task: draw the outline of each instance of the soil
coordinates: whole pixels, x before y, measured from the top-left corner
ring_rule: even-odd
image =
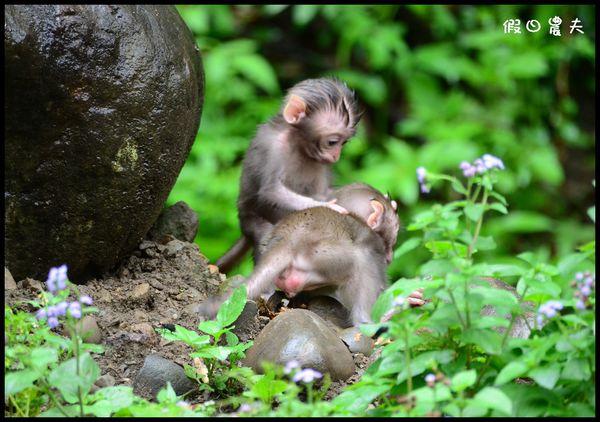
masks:
[[[98,311],[93,315],[100,329],[105,353],[94,356],[101,368],[102,375],[108,374],[116,379],[115,385],[132,386],[137,373],[143,365],[145,357],[154,353],[181,365],[186,364],[193,365],[190,356],[191,348],[178,342],[168,342],[156,333],[155,329],[166,324],[177,324],[196,331],[200,318],[194,309],[199,303],[224,291],[228,284],[226,277],[201,254],[197,245],[177,240],[171,237],[159,242],[144,240],[136,251],[119,265],[116,270],[100,278],[91,280],[78,286],[80,293],[91,296]],[[5,291],[5,303],[30,312],[36,311],[31,305],[21,302],[36,298],[44,284],[30,278],[18,282],[18,289]],[[373,359],[358,353],[353,354],[356,367],[356,373],[344,382],[333,382],[325,399],[330,399],[339,394],[344,387],[357,381],[364,370]],[[256,329],[242,338],[252,340],[269,320],[265,317],[256,315]],[[211,398],[204,395],[192,400],[203,401]]]

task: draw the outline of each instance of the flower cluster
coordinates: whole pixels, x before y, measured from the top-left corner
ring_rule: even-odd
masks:
[[[416,169],[417,177],[418,181],[420,185],[420,189],[421,193],[429,193],[430,189],[426,184],[426,171],[425,167],[421,166]]]
[[[576,304],[576,308],[581,310],[585,309],[588,305],[588,300],[592,292],[595,287],[595,274],[588,272],[580,272],[576,274],[575,279],[570,285],[576,289],[574,296],[578,298]]]
[[[544,321],[544,316],[546,319],[550,319],[557,315],[558,311],[563,310],[563,305],[560,301],[556,300],[551,300],[541,305],[538,311],[537,317],[537,321],[538,327],[541,327]]]
[[[478,174],[482,174],[486,172],[491,169],[496,168],[503,170],[505,169],[504,162],[503,164],[502,160],[490,154],[485,154],[480,158],[476,159],[473,164],[472,164],[467,161],[462,161],[458,167],[462,170],[465,177],[472,177]]]
[[[68,301],[64,300],[54,305],[51,305],[41,309],[36,314],[37,319],[46,319],[50,328],[55,328],[60,324],[59,319],[67,314],[76,319],[82,318],[82,305],[90,305],[93,303],[92,298],[88,295],[81,295],[77,301]],[[67,287],[67,266],[63,265],[59,267],[53,267],[49,272],[48,278],[46,282],[48,290],[51,294],[56,294]]]
[[[305,383],[309,383],[317,379],[322,378],[323,375],[319,372],[310,368],[302,369],[299,362],[296,360],[292,360],[287,362],[284,369],[284,374],[291,374],[294,370],[301,369],[295,372],[292,378],[295,383],[301,381]]]

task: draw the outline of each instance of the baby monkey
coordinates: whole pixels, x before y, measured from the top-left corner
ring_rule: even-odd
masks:
[[[243,256],[250,247],[254,247],[254,262],[258,262],[261,253],[258,243],[274,224],[291,212],[319,206],[326,207],[342,214],[348,211],[331,199],[331,179],[330,166],[339,160],[343,146],[355,133],[360,116],[354,94],[345,84],[334,78],[305,79],[290,89],[283,103],[281,111],[267,123],[260,126],[246,154],[243,164],[238,202],[238,214],[243,237],[225,254],[216,263],[222,273],[228,272]]]
[[[276,287],[280,289],[290,298],[302,291],[310,291],[314,294],[332,296],[349,311],[352,325],[371,322],[370,313],[375,300],[387,284],[386,269],[391,260],[400,224],[397,214],[397,204],[366,184],[355,183],[336,190],[334,194],[338,204],[348,210],[349,214],[341,214],[327,207],[317,207],[291,213],[281,219],[263,239],[259,246],[261,258],[247,282],[249,299],[256,299],[262,293]]]

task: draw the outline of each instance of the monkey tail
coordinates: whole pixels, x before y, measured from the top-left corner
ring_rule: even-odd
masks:
[[[239,263],[245,254],[250,248],[251,244],[246,236],[242,236],[227,252],[216,261],[216,264],[220,272],[225,273],[229,272],[237,263]]]

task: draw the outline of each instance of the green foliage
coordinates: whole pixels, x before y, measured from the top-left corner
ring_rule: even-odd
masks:
[[[381,323],[363,327],[363,332],[369,336],[385,325],[388,331],[383,335],[393,341],[384,346],[380,358],[369,367],[359,382],[349,387],[331,403],[356,415],[389,416],[559,416],[564,417],[591,416],[595,415],[595,307],[594,242],[552,264],[538,253],[526,252],[518,255],[519,263],[499,264],[478,260],[478,238],[483,220],[491,210],[504,212],[505,208],[497,209],[487,202],[491,197],[507,208],[507,202],[494,191],[498,178],[496,169],[469,178],[466,188],[457,178],[427,172],[424,184],[445,180],[465,197],[444,205],[434,204],[430,210],[417,214],[407,230],[423,232],[422,237],[413,237],[398,249],[403,253],[423,245],[431,252],[431,260],[421,265],[420,272],[425,278],[400,279],[378,298],[372,316]],[[516,278],[518,299],[511,292],[490,286],[481,277],[490,275]],[[421,308],[410,309],[405,298],[419,286],[425,289],[424,296],[432,301]],[[526,338],[511,337],[511,331],[518,318],[526,325],[531,334]],[[557,311],[547,311],[549,303],[558,303]],[[368,405],[379,401],[379,406],[368,411]],[[495,313],[481,312],[493,305]],[[583,285],[591,287],[584,293]]]
[[[231,330],[236,327],[232,325],[243,311],[246,301],[246,285],[240,285],[220,307],[215,320],[200,321],[198,329],[208,335],[200,335],[176,324],[174,332],[167,329],[156,329],[166,340],[181,341],[195,349],[190,355],[194,360],[194,367],[185,364],[184,369],[187,376],[198,381],[200,389],[212,392],[223,391],[231,394],[238,386],[236,380],[238,375],[236,362],[244,357],[244,351],[252,346],[252,342],[246,343],[240,343],[238,338]],[[220,345],[219,340],[225,335],[226,345]]]

